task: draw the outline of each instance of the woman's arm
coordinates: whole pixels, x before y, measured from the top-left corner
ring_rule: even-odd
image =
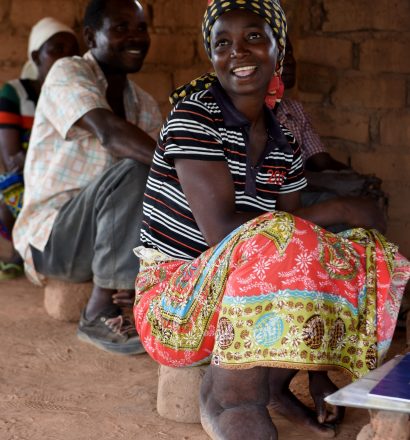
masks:
[[[207,161],[184,159],[175,159],[175,166],[183,190],[199,228],[209,246],[213,246],[219,242],[228,234],[233,230],[247,221],[260,215],[260,213],[252,212],[235,212],[235,195],[234,184],[226,161]]]
[[[17,128],[8,128],[0,127],[0,152],[2,161],[7,172],[16,171],[22,171],[24,167],[25,156],[25,152],[21,144],[20,133]]]

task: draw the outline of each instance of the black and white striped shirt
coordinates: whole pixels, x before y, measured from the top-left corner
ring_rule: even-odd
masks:
[[[279,125],[272,111],[266,109],[268,121],[268,140],[262,161],[257,166],[252,167],[246,154],[249,125],[249,121],[236,109],[220,85],[215,85],[206,91],[195,93],[179,103],[170,114],[161,131],[148,180],[145,194],[141,235],[141,240],[144,246],[157,249],[171,257],[187,260],[195,258],[209,247],[197,225],[180,184],[174,165],[174,158],[184,158],[192,160],[226,161],[233,179],[235,190],[235,203],[237,211],[267,212],[275,210],[278,195],[299,190],[306,186],[300,149],[293,136],[287,129]]]

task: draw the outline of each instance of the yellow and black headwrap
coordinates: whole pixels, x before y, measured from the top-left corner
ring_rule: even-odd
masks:
[[[209,0],[204,16],[202,28],[205,50],[211,59],[211,52],[210,37],[213,26],[220,16],[227,12],[238,9],[248,10],[260,16],[268,23],[272,30],[279,49],[276,71],[279,75],[282,69],[285,52],[287,27],[285,14],[281,7],[279,0]],[[213,73],[208,73],[175,90],[170,97],[170,102],[174,105],[180,100],[191,93],[209,88],[216,80],[216,75]]]

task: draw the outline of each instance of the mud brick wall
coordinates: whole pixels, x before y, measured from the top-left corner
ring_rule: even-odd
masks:
[[[298,63],[298,82],[294,95],[304,103],[312,118],[314,124],[332,154],[340,160],[348,162],[359,172],[374,173],[383,179],[384,188],[390,196],[388,237],[400,244],[403,253],[410,257],[410,61],[408,54],[410,42],[410,0],[283,0]],[[158,100],[165,116],[169,109],[167,97],[173,87],[191,79],[209,68],[209,63],[202,47],[200,24],[206,0],[142,0],[147,12],[152,40],[151,48],[142,71],[132,77]],[[30,27],[43,16],[53,16],[72,26],[81,34],[81,20],[87,0],[0,0],[0,83],[17,76],[26,56],[26,45]]]

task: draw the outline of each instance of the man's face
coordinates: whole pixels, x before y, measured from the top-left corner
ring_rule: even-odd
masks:
[[[101,27],[96,30],[91,30],[92,37],[88,42],[94,56],[105,71],[110,71],[116,73],[133,73],[140,70],[150,45],[150,40],[145,19],[143,10],[140,4],[134,0],[112,0],[107,3]]]

